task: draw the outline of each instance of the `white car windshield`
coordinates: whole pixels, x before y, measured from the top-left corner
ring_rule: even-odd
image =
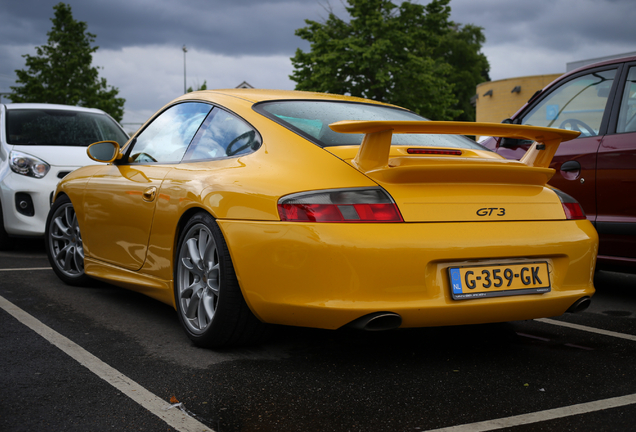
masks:
[[[117,142],[122,146],[127,142],[128,138],[118,125],[107,115],[88,112],[54,109],[11,109],[6,111],[6,129],[7,143],[15,145],[36,145],[87,146],[95,141],[112,140]]]

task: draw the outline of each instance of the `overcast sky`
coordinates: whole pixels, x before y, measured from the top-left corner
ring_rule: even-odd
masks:
[[[329,8],[342,18],[348,18],[342,0],[68,0],[75,19],[88,23],[88,31],[97,35],[95,43],[99,48],[93,59],[93,65],[102,67],[100,74],[126,98],[124,123],[141,123],[167,102],[184,92],[184,58],[183,45],[187,45],[186,64],[187,86],[196,87],[206,81],[208,88],[232,88],[245,81],[257,88],[293,89],[295,83],[288,78],[292,71],[290,59],[298,48],[309,51],[308,44],[293,34],[295,30],[306,25],[304,19],[323,21]],[[487,39],[483,51],[491,65],[490,79],[496,80],[529,75],[563,73],[568,62],[636,51],[636,3],[629,0],[451,0],[452,18],[458,24],[473,24],[483,28]],[[15,70],[25,68],[24,54],[35,54],[35,47],[47,44],[47,32],[52,28],[53,7],[60,0],[0,0],[0,92],[9,92],[16,79]],[[413,1],[426,4],[428,0]]]

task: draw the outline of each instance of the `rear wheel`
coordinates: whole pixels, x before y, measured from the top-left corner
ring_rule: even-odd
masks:
[[[77,286],[89,284],[91,280],[84,272],[84,255],[82,239],[75,211],[70,199],[66,196],[62,196],[55,201],[48,215],[46,224],[45,237],[46,252],[51,265],[58,277],[68,284]]]
[[[257,342],[262,339],[267,331],[267,326],[256,318],[251,312],[242,295],[225,240],[215,220],[208,213],[200,212],[193,216],[183,229],[178,242],[177,258],[175,263],[174,288],[175,300],[180,321],[187,335],[196,345],[214,348],[230,345],[243,345]]]

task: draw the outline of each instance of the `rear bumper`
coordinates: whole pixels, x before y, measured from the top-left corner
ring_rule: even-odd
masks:
[[[333,329],[338,328],[366,314],[381,311],[395,312],[402,317],[402,327],[442,326],[518,320],[561,315],[579,298],[594,294],[593,279],[599,237],[589,221],[571,221],[367,224],[331,224],[235,221],[217,220],[227,241],[242,291],[249,306],[260,320],[271,323]],[[448,267],[456,265],[513,263],[526,261],[546,260],[549,265],[552,289],[549,293],[465,300],[452,300],[449,286]]]

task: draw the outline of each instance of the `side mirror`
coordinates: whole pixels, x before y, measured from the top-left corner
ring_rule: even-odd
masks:
[[[89,158],[97,162],[110,163],[122,157],[122,153],[120,151],[120,147],[118,143],[114,141],[99,141],[101,142],[91,143],[87,149],[87,154]]]
[[[500,147],[509,148],[516,148],[522,146],[526,146],[532,145],[533,141],[531,140],[520,139],[508,138],[502,138],[501,142],[500,143]]]
[[[502,138],[500,143],[500,147],[509,148],[516,148],[520,146],[520,141],[519,139],[509,138]]]
[[[516,148],[523,145],[530,145],[534,142],[530,140],[517,139],[513,138],[502,138],[500,142],[500,147],[509,148]],[[520,119],[513,120],[509,118],[502,120],[502,124],[521,124]]]

